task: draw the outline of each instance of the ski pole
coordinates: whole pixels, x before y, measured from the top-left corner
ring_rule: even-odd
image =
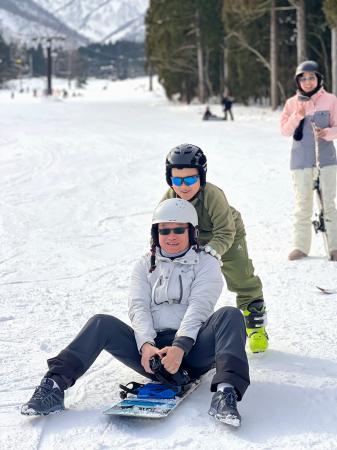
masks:
[[[325,221],[324,203],[320,183],[320,175],[321,171],[320,162],[320,153],[318,132],[318,128],[312,117],[311,126],[313,131],[315,148],[315,158],[316,162],[315,167],[315,173],[313,181],[313,189],[316,193],[318,201],[319,210],[319,214],[315,215],[319,217],[317,219],[312,221],[313,226],[316,233],[320,231],[324,234],[324,242],[326,250],[328,254],[327,231]]]

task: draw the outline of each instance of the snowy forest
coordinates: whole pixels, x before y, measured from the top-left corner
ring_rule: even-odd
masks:
[[[283,104],[292,91],[294,74],[292,69],[301,61],[307,59],[316,60],[322,69],[326,88],[337,94],[337,3],[333,0],[238,0],[234,2],[229,0],[194,0],[178,1],[152,0],[146,14],[146,44],[122,41],[112,45],[95,43],[71,50],[60,47],[54,50],[55,64],[54,72],[57,76],[82,79],[88,76],[122,78],[142,75],[145,71],[150,75],[157,73],[169,99],[173,96],[184,102],[189,102],[196,97],[202,102],[221,93],[224,88],[228,89],[238,102],[268,104],[274,109]],[[7,79],[31,75],[40,76],[46,73],[46,59],[41,44],[24,46],[4,41],[0,29],[0,84]]]
[[[147,33],[146,40],[147,64],[155,70],[164,86],[169,97],[179,92],[182,100],[189,102],[196,96],[202,101],[221,92],[224,86],[228,87],[233,96],[239,101],[245,103],[249,101],[262,102],[266,99],[270,100],[273,109],[284,102],[293,89],[294,68],[297,63],[306,59],[317,60],[324,73],[326,86],[337,94],[337,49],[336,45],[337,23],[337,2],[333,0],[196,0],[178,1],[152,0],[146,16]]]

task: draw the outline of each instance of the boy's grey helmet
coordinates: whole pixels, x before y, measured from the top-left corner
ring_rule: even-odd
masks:
[[[197,168],[199,173],[201,186],[202,186],[206,183],[207,161],[206,157],[201,148],[192,144],[185,143],[173,148],[168,154],[166,158],[166,180],[169,186],[172,186],[171,175],[172,177],[172,168]]]
[[[175,198],[165,200],[158,205],[153,214],[152,224],[164,223],[168,222],[177,223],[189,223],[194,227],[198,227],[198,218],[196,210],[193,205],[189,202],[182,199]]]

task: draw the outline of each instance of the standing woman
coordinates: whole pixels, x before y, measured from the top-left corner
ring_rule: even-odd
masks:
[[[311,122],[315,122],[319,142],[320,164],[320,186],[323,200],[329,257],[333,261],[337,261],[337,212],[335,203],[336,191],[336,152],[333,142],[337,137],[337,99],[335,95],[326,92],[323,87],[323,78],[315,61],[304,61],[296,69],[295,81],[298,89],[296,95],[288,99],[284,107],[281,117],[281,131],[284,136],[293,136],[293,140],[291,152],[291,166],[295,195],[294,234],[293,249],[288,256],[289,260],[296,260],[308,256],[311,244],[313,201],[313,182],[316,164],[315,145],[314,135]]]

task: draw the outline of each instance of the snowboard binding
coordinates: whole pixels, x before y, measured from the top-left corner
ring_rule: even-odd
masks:
[[[119,384],[120,390],[119,394],[121,399],[126,399],[128,395],[137,396],[138,399],[161,398],[168,399],[182,396],[187,391],[191,385],[191,380],[186,370],[181,368],[174,374],[170,374],[164,367],[159,356],[155,355],[150,360],[150,366],[155,378],[160,384],[152,383],[143,384],[135,382],[131,382],[126,385]]]
[[[126,385],[119,384],[120,390],[119,395],[121,399],[125,400],[128,396],[135,396],[139,399],[172,399],[178,396],[182,396],[183,391],[181,386],[170,386],[162,384],[155,383],[151,383],[143,384],[135,382],[131,382]]]

